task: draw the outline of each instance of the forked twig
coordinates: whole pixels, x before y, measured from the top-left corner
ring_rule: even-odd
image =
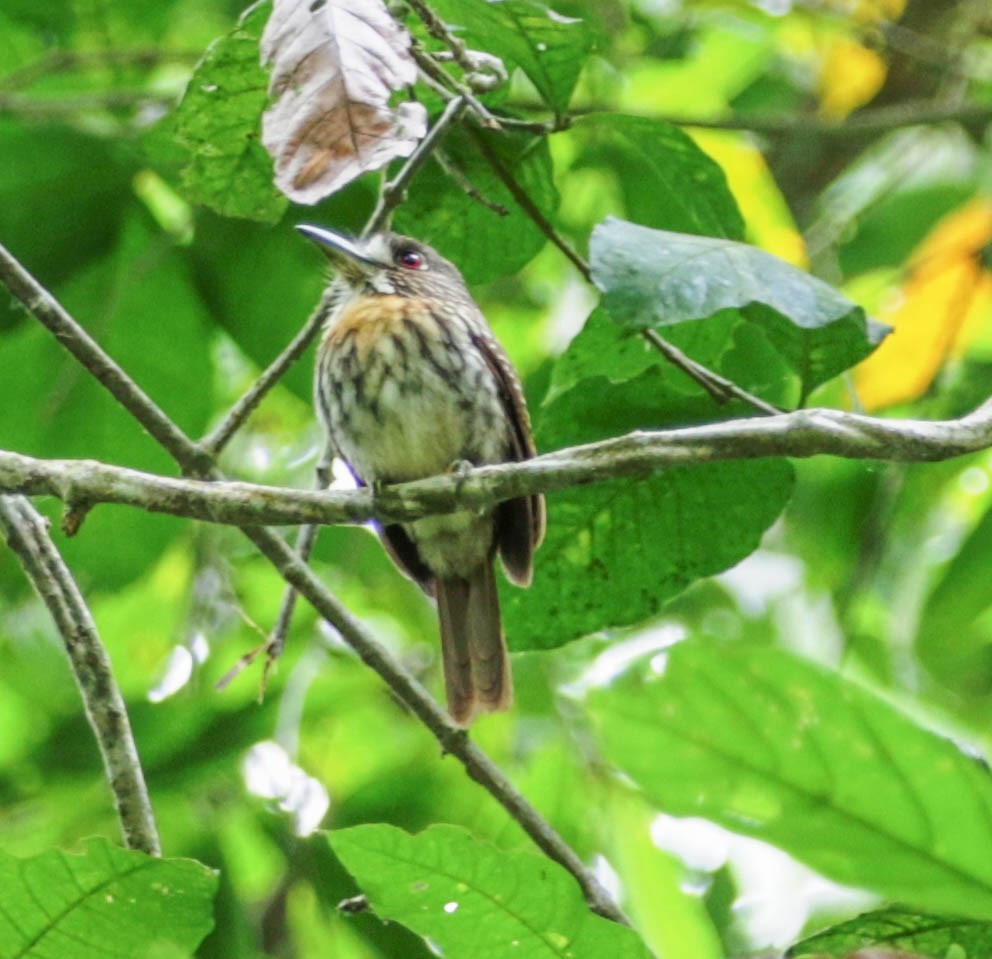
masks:
[[[273,564],[287,582],[296,588],[432,733],[444,751],[456,757],[468,774],[499,802],[547,856],[567,869],[575,877],[592,911],[618,922],[628,923],[622,911],[570,846],[512,785],[494,763],[451,720],[429,694],[340,603],[280,536],[266,527],[252,526],[241,530]],[[214,479],[224,478],[207,453],[176,426],[99,345],[2,245],[0,245],[0,281],[113,396],[166,448],[184,471]]]

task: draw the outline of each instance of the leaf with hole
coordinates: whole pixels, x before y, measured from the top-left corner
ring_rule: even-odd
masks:
[[[548,533],[536,556],[534,582],[527,591],[505,586],[501,592],[507,638],[513,649],[551,648],[596,631],[636,624],[658,614],[672,597],[700,578],[723,571],[752,552],[789,499],[793,484],[793,466],[784,460],[763,460],[677,466],[647,479],[625,478],[556,492],[548,497]],[[722,409],[695,382],[665,361],[643,338],[623,330],[600,309],[595,311],[554,367],[548,396],[536,419],[536,436],[540,449],[554,449],[611,437],[628,431],[707,421],[747,411],[739,402]],[[752,326],[730,310],[705,322],[683,324],[671,331],[672,342],[718,372],[741,372],[741,385],[776,399],[788,383],[781,361],[763,338],[750,336]]]
[[[0,956],[33,959],[61,956],[76,959],[144,959],[167,949],[194,950],[213,926],[212,903],[217,885],[217,874],[193,860],[155,858],[140,852],[120,848],[102,839],[88,839],[82,854],[69,854],[55,849],[24,860],[0,853]]]
[[[366,894],[373,909],[381,918],[400,922],[438,945],[449,956],[471,955],[477,959],[502,959],[517,955],[535,959],[650,959],[647,949],[634,931],[591,913],[575,880],[558,864],[529,852],[505,852],[475,839],[464,829],[446,825],[434,825],[414,836],[389,825],[376,824],[338,830],[328,835],[333,849]]]

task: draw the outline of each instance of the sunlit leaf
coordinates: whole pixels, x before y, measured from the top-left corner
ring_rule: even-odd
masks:
[[[211,904],[218,880],[212,871],[192,860],[161,859],[120,848],[100,839],[90,839],[81,855],[52,850],[30,859],[17,859],[0,853],[0,956],[30,959],[59,956],[88,959],[150,959],[166,948],[194,949],[212,927]]]
[[[985,853],[992,841],[992,781],[987,766],[952,743],[919,726],[887,703],[842,677],[770,647],[693,641],[680,644],[653,670],[641,664],[608,687],[591,693],[590,706],[605,756],[637,782],[664,811],[677,815],[706,817],[736,831],[769,841],[836,881],[865,888],[922,910],[959,913],[975,918],[992,919],[992,861]]]
[[[645,117],[605,114],[581,118],[573,127],[585,146],[575,166],[594,165],[608,170],[618,181],[623,194],[627,217],[632,222],[655,228],[735,239],[743,239],[744,224],[722,169],[681,130],[670,124]]]
[[[843,117],[872,100],[884,83],[886,75],[885,59],[877,52],[852,39],[845,37],[837,37],[828,43],[820,65],[819,90],[821,111],[828,116]]]
[[[925,391],[949,355],[960,354],[992,321],[992,275],[982,262],[980,252],[992,239],[992,200],[974,200],[942,219],[915,252],[908,266],[908,278],[891,310],[882,312],[882,318],[893,326],[893,332],[877,353],[858,368],[856,381],[859,397],[866,408],[875,409],[917,397]]]
[[[277,186],[295,201],[312,205],[363,173],[383,166],[395,157],[408,156],[426,131],[426,111],[420,103],[405,101],[391,107],[391,94],[416,81],[416,66],[410,52],[410,37],[379,0],[365,0],[360,4],[346,0],[276,0],[262,38],[261,52],[272,73],[270,91],[276,100],[263,116],[263,143],[275,161]]]
[[[332,847],[369,899],[379,917],[400,922],[439,945],[448,956],[471,955],[480,959],[502,959],[517,955],[542,959],[600,959],[607,955],[619,959],[648,959],[649,953],[634,931],[591,913],[573,877],[547,858],[528,852],[508,853],[473,838],[468,832],[452,826],[435,825],[413,836],[390,825],[370,825],[335,831],[329,835]]]

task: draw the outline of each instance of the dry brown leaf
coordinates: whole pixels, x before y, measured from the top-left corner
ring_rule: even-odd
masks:
[[[416,66],[411,55],[409,33],[392,18],[380,0],[276,0],[261,41],[262,61],[271,67],[270,92],[276,100],[263,116],[263,143],[275,162],[276,184],[290,199],[307,204],[318,202],[364,172],[380,168],[394,158],[409,155],[426,131],[426,111],[421,104],[409,101],[390,107],[390,94],[416,81]]]

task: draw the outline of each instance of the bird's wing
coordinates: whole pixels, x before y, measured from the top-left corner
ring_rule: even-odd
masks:
[[[502,502],[496,509],[497,542],[501,558],[510,579],[520,585],[529,585],[532,574],[532,554],[543,538],[545,526],[545,511],[544,496],[537,494]],[[521,384],[512,364],[501,346],[489,332],[476,329],[471,334],[474,345],[479,350],[495,379],[501,404],[511,428],[510,432],[513,461],[521,461],[537,455],[529,417]]]

